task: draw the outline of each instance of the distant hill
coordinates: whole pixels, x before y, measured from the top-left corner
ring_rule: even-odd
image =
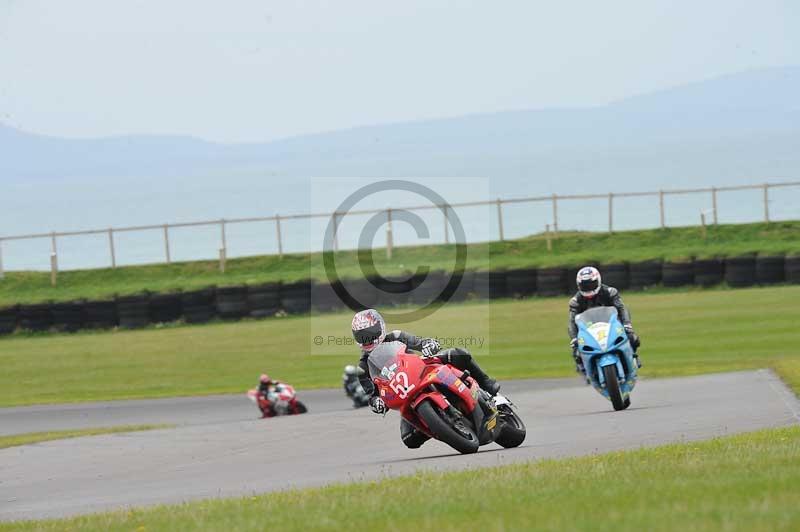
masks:
[[[34,135],[0,125],[0,182],[98,177],[257,173],[275,176],[457,176],[470,175],[526,179],[535,176],[549,176],[562,184],[565,179],[602,179],[622,185],[635,177],[644,189],[649,178],[663,186],[663,178],[689,180],[704,176],[800,176],[800,66],[749,71],[626,99],[602,107],[569,109],[523,110],[435,120],[372,126],[299,137],[261,144],[219,144],[186,137],[168,136],[131,136],[84,140],[71,140]]]

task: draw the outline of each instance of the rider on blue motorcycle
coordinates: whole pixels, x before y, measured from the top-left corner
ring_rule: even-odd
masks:
[[[494,397],[498,392],[501,386],[481,369],[467,350],[459,348],[451,348],[442,350],[438,341],[432,338],[421,338],[400,330],[395,330],[387,333],[385,321],[375,309],[366,309],[355,314],[351,326],[354,339],[361,349],[359,367],[363,370],[360,374],[360,383],[370,396],[369,404],[373,412],[384,415],[389,409],[381,398],[371,379],[367,362],[371,352],[381,343],[396,341],[403,343],[411,350],[420,352],[423,357],[436,357],[444,364],[449,364],[463,371],[467,370],[481,388]],[[408,448],[417,448],[430,438],[416,429],[407,420],[401,419],[401,439]]]
[[[576,372],[585,373],[583,362],[577,351],[578,347],[578,328],[575,322],[575,316],[591,308],[601,306],[612,306],[616,308],[621,322],[622,322],[634,352],[634,356],[638,359],[636,352],[640,345],[640,340],[633,328],[629,312],[623,303],[618,290],[602,283],[601,274],[595,267],[587,266],[579,270],[576,277],[578,292],[569,300],[569,311],[568,332],[570,339],[570,349],[576,365]]]

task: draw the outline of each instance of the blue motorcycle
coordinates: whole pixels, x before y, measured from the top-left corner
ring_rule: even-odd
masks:
[[[578,351],[582,359],[588,381],[599,393],[610,400],[615,410],[625,410],[630,404],[630,395],[636,383],[638,364],[634,356],[634,352],[622,323],[619,321],[617,310],[613,307],[595,307],[575,316],[575,322],[578,327]]]

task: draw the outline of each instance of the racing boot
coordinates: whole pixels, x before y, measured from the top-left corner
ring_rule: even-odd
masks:
[[[470,374],[476,381],[481,389],[482,389],[488,393],[493,397],[500,391],[500,384],[497,383],[496,380],[491,378],[472,360],[467,368]]]
[[[640,358],[638,353],[635,352],[633,355],[635,363],[636,363],[638,369],[642,368],[643,365]]]

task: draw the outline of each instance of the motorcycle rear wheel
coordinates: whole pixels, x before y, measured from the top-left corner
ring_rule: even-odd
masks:
[[[421,403],[417,408],[417,413],[427,426],[433,436],[463,454],[469,454],[477,452],[480,444],[477,436],[472,428],[464,423],[460,429],[456,429],[451,423],[446,414],[439,409],[439,407],[426,400]]]
[[[603,368],[605,378],[606,388],[615,411],[620,411],[625,409],[630,405],[630,401],[623,399],[618,379],[615,365],[610,365]]]

